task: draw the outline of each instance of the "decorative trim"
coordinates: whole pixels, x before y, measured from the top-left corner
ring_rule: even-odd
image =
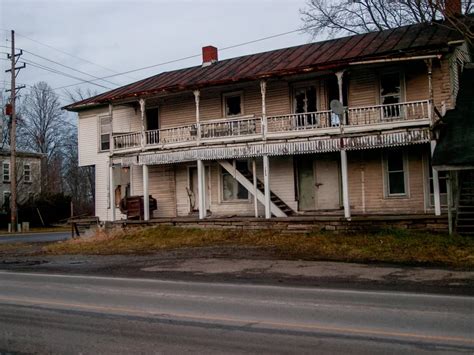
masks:
[[[344,150],[355,150],[370,149],[428,143],[430,142],[430,132],[429,127],[394,132],[376,133],[370,135],[341,137],[327,137],[309,140],[277,143],[265,142],[216,147],[191,147],[179,150],[174,150],[146,152],[137,155],[118,157],[113,157],[113,164],[119,164],[123,166],[138,165],[155,165],[186,162],[201,160],[219,160],[258,157],[265,155],[272,156],[286,156],[290,155],[333,152]]]
[[[195,148],[197,149],[173,152],[161,152],[141,154],[139,158],[139,164],[163,164],[192,161],[201,160],[215,160],[256,157],[264,155],[277,156],[311,153],[334,152],[340,149],[340,138],[326,138],[316,140],[295,142],[275,143],[263,143],[233,147]]]
[[[353,137],[343,137],[343,147],[347,150],[352,150],[371,149],[385,147],[401,146],[414,144],[429,143],[430,141],[430,132],[429,128],[422,128],[422,129],[376,134]]]

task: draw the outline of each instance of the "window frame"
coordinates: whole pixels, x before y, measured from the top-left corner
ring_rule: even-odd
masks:
[[[377,99],[379,105],[384,105],[383,99],[388,96],[396,96],[394,95],[382,95],[382,77],[385,75],[398,74],[400,83],[399,104],[403,104],[406,100],[406,91],[405,72],[400,68],[389,68],[378,71],[378,81],[378,90]],[[401,109],[398,116],[385,116],[383,111],[380,112],[381,118],[383,120],[389,121],[393,119],[401,118],[405,115],[402,109]]]
[[[112,139],[112,117],[109,115],[103,115],[98,117],[98,151],[101,152],[107,152],[111,150]],[[110,127],[110,132],[106,133],[103,133],[102,130],[103,125],[101,121],[108,118]],[[107,149],[103,149],[102,144],[102,137],[104,136],[108,136],[108,142],[109,146]]]
[[[295,115],[296,107],[296,91],[298,90],[307,89],[311,87],[314,87],[315,91],[315,97],[316,111],[313,112],[319,112],[321,109],[321,104],[319,94],[320,89],[317,81],[303,81],[305,82],[300,82],[292,84],[291,87],[291,113]],[[312,112],[314,111],[307,111],[304,113]]]
[[[6,201],[5,196],[8,195],[9,200],[9,204],[8,208],[12,207],[11,206],[11,191],[3,191],[2,198],[3,198],[2,203],[2,209],[3,207],[4,206]]]
[[[2,164],[2,182],[5,183],[10,183],[11,181],[11,175],[10,162],[6,161],[5,160]],[[8,171],[8,179],[5,179],[6,174],[5,173],[5,167],[7,167]]]
[[[244,187],[243,187],[247,193],[247,198],[238,198],[238,190],[238,186],[241,185],[226,169],[219,165],[219,177],[218,181],[219,185],[219,199],[220,203],[226,204],[241,203],[251,203],[251,193]],[[233,199],[224,199],[224,183],[223,179],[224,175],[228,175],[232,177],[233,181],[233,191],[237,197],[237,198]],[[232,163],[234,169],[236,169],[236,165],[238,161],[247,163],[248,167],[248,160],[233,160]]]
[[[409,177],[409,164],[407,155],[408,154],[404,151],[391,150],[383,152],[382,162],[383,172],[384,196],[384,198],[388,199],[405,198],[410,198]],[[390,175],[388,157],[389,159],[389,152],[397,152],[402,155],[403,169],[404,193],[390,193]],[[391,172],[400,172],[399,170]]]
[[[31,170],[31,164],[26,162],[24,163],[23,164],[23,181],[26,183],[30,183],[32,182],[31,175],[32,168]],[[27,168],[28,166],[28,170]],[[28,179],[27,178],[28,175]],[[27,173],[28,171],[28,174]]]
[[[241,91],[237,91],[227,92],[222,94],[222,111],[223,115],[221,115],[225,118],[231,118],[240,117],[245,115],[244,100],[244,94],[243,90],[239,90]],[[226,99],[230,97],[235,97],[237,96],[241,97],[240,98],[240,110],[241,110],[240,114],[232,115],[228,115],[227,112],[227,103]]]

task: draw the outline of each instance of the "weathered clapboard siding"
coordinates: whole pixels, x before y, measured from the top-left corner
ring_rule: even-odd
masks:
[[[182,95],[162,99],[159,106],[159,110],[160,128],[164,128],[177,126],[195,123],[196,119],[195,113],[196,113],[194,97],[190,92]]]
[[[124,133],[136,131],[141,129],[141,119],[139,110],[135,110],[135,108],[128,106],[115,106],[113,109],[113,133]]]
[[[348,105],[353,107],[362,106],[367,106],[376,105],[378,102],[378,95],[379,97],[378,88],[377,75],[373,69],[366,68],[364,69],[355,69],[350,72],[349,84]]]
[[[408,162],[408,195],[405,197],[385,197],[384,190],[384,169],[382,161],[382,157],[384,150],[370,150],[348,153],[349,185],[349,193],[351,209],[355,213],[401,213],[405,214],[414,213],[421,213],[425,212],[425,184],[427,184],[427,178],[424,173],[424,169],[422,156],[429,150],[429,146],[421,145],[408,148],[403,148],[406,154]]]
[[[157,201],[157,210],[154,210],[153,217],[176,217],[176,185],[173,165],[162,165],[158,166],[149,166],[149,192]]]

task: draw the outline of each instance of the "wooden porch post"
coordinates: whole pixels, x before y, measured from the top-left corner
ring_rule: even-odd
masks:
[[[252,160],[252,166],[253,182],[254,194],[253,192],[254,197],[254,201],[255,217],[257,218],[259,217],[258,212],[258,208],[257,189],[257,175],[256,164],[256,160],[254,157]]]
[[[115,199],[114,178],[114,173],[112,160],[110,160],[109,167],[109,195],[111,214],[111,221],[115,221],[116,217],[115,214],[116,208],[115,203]]]
[[[436,169],[432,168],[433,185],[435,213],[436,217],[437,216],[441,215],[440,192],[439,181],[439,177],[438,172]],[[431,140],[431,157],[433,157],[433,155],[436,145],[436,140]]]
[[[340,153],[341,157],[341,169],[342,187],[343,201],[344,211],[344,215],[346,219],[350,219],[351,217],[348,186],[348,169],[347,156],[347,152],[346,152],[343,147]]]
[[[266,139],[267,134],[268,130],[267,120],[266,109],[266,93],[267,83],[265,80],[261,80],[260,83],[261,92],[262,104],[262,121],[261,126],[262,124],[262,134],[264,139]]]
[[[205,219],[206,217],[207,212],[206,207],[206,185],[205,172],[205,168],[204,164],[202,160],[198,160],[197,163],[198,185],[198,201],[199,215],[199,219]]]
[[[148,165],[143,164],[145,165],[142,165],[143,177],[143,187],[144,215],[144,219],[145,221],[149,221],[150,217],[149,198],[149,170]]]
[[[196,122],[197,134],[196,139],[198,146],[200,143],[201,136],[200,117],[200,90],[194,90],[195,104],[195,108],[196,112],[195,114],[196,118]]]
[[[269,159],[268,155],[263,155],[263,162],[264,184],[264,193],[265,199],[264,197],[265,205],[265,218],[267,219],[271,218],[271,205],[270,186],[269,165]]]
[[[145,99],[140,99],[139,102],[140,106],[141,122],[141,144],[142,150],[145,146],[146,139],[145,134]]]
[[[452,193],[452,171],[448,171],[447,176],[446,182],[447,192],[448,215],[448,225],[449,235],[452,235],[453,231],[452,209],[453,198]]]
[[[347,153],[343,146],[341,146],[340,156],[341,162],[341,170],[342,190],[344,211],[344,215],[346,219],[350,219],[351,217],[348,184],[348,170]],[[343,97],[343,80],[344,70],[335,73],[338,82],[339,96],[339,100],[344,106]],[[344,115],[342,119],[341,126],[341,134],[342,132],[342,125],[347,124],[346,119],[346,115]]]

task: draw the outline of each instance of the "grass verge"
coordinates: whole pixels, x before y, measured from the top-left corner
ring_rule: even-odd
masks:
[[[183,248],[228,246],[259,247],[266,251],[265,255],[288,260],[322,260],[352,262],[378,262],[415,265],[433,265],[467,269],[474,269],[474,238],[397,230],[388,230],[373,234],[368,233],[340,234],[318,232],[307,235],[290,235],[267,231],[209,230],[166,227],[151,227],[124,231],[116,231],[109,233],[99,232],[94,237],[55,243],[43,248],[43,252],[49,254],[93,254],[97,255],[124,254],[148,254],[160,251]]]

